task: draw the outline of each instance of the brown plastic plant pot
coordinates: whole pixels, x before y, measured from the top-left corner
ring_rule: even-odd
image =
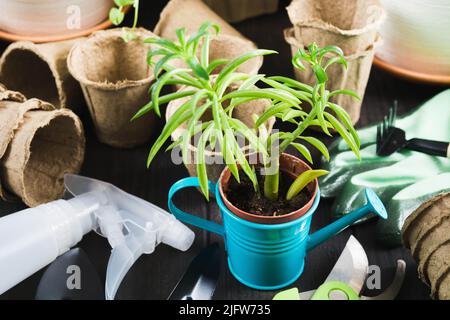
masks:
[[[249,213],[242,210],[233,205],[227,198],[225,193],[228,189],[232,176],[231,171],[227,168],[225,168],[220,177],[219,191],[223,201],[227,208],[236,215],[241,218],[248,221],[260,224],[277,224],[286,223],[298,219],[307,213],[312,206],[318,190],[318,183],[317,179],[308,184],[307,188],[313,195],[307,204],[295,211],[281,216],[262,216]],[[280,170],[292,177],[294,179],[304,172],[311,169],[311,167],[303,161],[296,157],[287,153],[283,153],[280,157]]]

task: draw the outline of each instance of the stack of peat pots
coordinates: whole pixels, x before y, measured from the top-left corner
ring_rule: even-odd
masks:
[[[148,103],[149,98],[148,91],[153,81],[153,70],[147,65],[146,56],[150,46],[143,43],[144,38],[157,37],[151,32],[141,28],[132,31],[139,37],[136,41],[125,42],[122,37],[126,29],[121,28],[95,32],[87,38],[79,38],[72,40],[39,44],[26,41],[15,42],[8,47],[0,59],[0,81],[11,90],[18,91],[28,97],[33,97],[48,102],[57,108],[70,108],[76,111],[86,103],[91,114],[98,138],[101,142],[115,147],[128,148],[143,144],[151,138],[155,127],[155,116],[149,114],[133,122],[129,121],[143,105]],[[33,77],[27,76],[31,72]]]
[[[419,275],[422,280],[431,287],[431,294],[432,298],[442,300],[450,300],[450,193],[444,193],[424,203],[407,218],[403,226],[402,231],[403,240],[406,247],[410,249],[413,256],[418,263]]]
[[[83,98],[80,86],[76,80],[70,75],[67,65],[67,57],[74,44],[84,38],[48,43],[36,44],[29,41],[20,41],[12,43],[5,51],[0,58],[0,82],[10,90],[18,91],[25,96],[36,98],[50,103],[58,108],[76,108],[83,104]]]
[[[31,207],[46,203],[61,198],[64,191],[64,173],[78,173],[80,169],[84,158],[85,142],[83,127],[81,121],[71,110],[63,108],[59,109],[49,103],[35,98],[27,100],[24,95],[18,92],[7,90],[5,86],[0,84],[0,141],[0,198],[9,201],[20,199],[26,204]]]
[[[355,91],[359,96],[363,98],[370,73],[376,45],[379,39],[378,30],[385,17],[385,13],[378,0],[343,0],[339,1],[329,0],[293,0],[287,9],[289,17],[293,27],[285,30],[285,39],[289,43],[294,54],[301,48],[305,47],[314,42],[319,46],[336,45],[343,49],[349,67],[345,70],[341,65],[336,64],[330,67],[327,71],[329,77],[328,90],[346,89]],[[358,121],[360,116],[361,102],[347,95],[340,95],[332,98],[332,101],[342,106],[349,114],[354,124]],[[315,83],[315,76],[310,68],[305,71],[295,69],[296,78],[300,81],[311,84]]]
[[[85,138],[82,122],[74,112],[84,103],[80,84],[70,75],[67,65],[67,57],[71,49],[80,39],[57,42],[38,44],[27,41],[15,42],[8,46],[0,59],[0,117],[2,120],[0,126],[0,198],[8,201],[21,200],[27,205],[32,207],[61,198],[64,192],[64,173],[79,173],[84,159],[85,147]]]

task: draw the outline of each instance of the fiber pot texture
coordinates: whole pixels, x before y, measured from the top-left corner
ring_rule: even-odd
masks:
[[[33,108],[28,104],[22,104],[27,100],[20,92],[8,91],[4,85],[0,83],[0,115],[2,121],[0,127],[0,161],[6,152],[9,145],[14,136],[14,132],[20,124],[24,114],[28,108]],[[2,186],[2,182],[0,178],[0,198],[7,200],[13,198]]]
[[[350,55],[345,57],[348,63],[347,70],[342,65],[336,64],[332,65],[327,71],[329,79],[328,84],[328,90],[333,90],[346,89],[354,91],[361,97],[360,101],[350,96],[344,95],[335,96],[331,100],[344,108],[350,116],[353,124],[357,123],[360,117],[361,105],[363,100],[369,77],[375,52],[375,43],[366,50],[356,54]],[[296,68],[294,70],[296,79],[302,82],[310,84],[314,84],[316,80],[314,73],[309,66],[305,66],[307,70],[303,71]],[[308,44],[300,42],[295,38],[293,29],[287,29],[285,32],[285,39],[291,46],[291,50],[293,55],[297,52],[299,48],[303,47]]]
[[[211,62],[217,59],[223,59],[232,60],[246,53],[257,49],[256,45],[252,42],[248,40],[228,35],[222,35],[220,34],[211,38],[209,56]],[[240,66],[236,71],[253,75],[257,74],[263,63],[263,58],[260,56],[253,58]],[[220,72],[223,68],[223,66],[216,69],[213,73],[216,74]]]
[[[100,141],[111,146],[127,148],[143,144],[149,140],[152,135],[156,119],[152,114],[148,114],[132,122],[130,120],[142,106],[148,103],[149,99],[148,91],[154,78],[153,71],[146,62],[146,58],[150,45],[144,44],[142,40],[156,36],[152,33],[144,29],[138,29],[131,31],[136,34],[137,39],[127,42],[122,39],[123,29],[113,29],[105,31],[98,31],[85,40],[77,43],[70,52],[68,58],[68,65],[70,72],[80,83],[95,126],[97,136]]]
[[[406,219],[402,229],[403,240],[406,247],[410,249],[419,266],[419,274],[421,279],[431,287],[431,296],[436,299],[445,300],[450,300],[450,205],[450,193],[443,193],[426,202],[416,210]]]
[[[294,27],[294,34],[296,39],[300,40],[305,44],[309,44],[315,42],[321,47],[332,44],[341,47],[346,55],[351,55],[357,53],[366,51],[377,39],[377,31],[385,18],[386,14],[378,0],[342,0],[338,1],[332,0],[293,0],[287,9],[290,20]]]
[[[270,104],[270,101],[264,99],[260,99],[241,104],[236,107],[233,113],[233,117],[240,120],[249,127],[253,127],[252,115],[255,114],[259,116],[263,113]],[[211,163],[207,162],[206,168],[209,181],[216,183],[225,167],[223,160],[221,152],[206,151],[205,153],[207,158]],[[196,177],[197,175],[195,157],[196,159],[197,150],[195,146],[191,144],[189,147],[190,148],[189,159],[189,163],[185,164],[190,176]],[[166,111],[166,120],[170,119],[170,118],[182,104],[186,102],[189,98],[185,98],[181,99],[175,100],[168,104]],[[186,123],[173,132],[172,136],[172,140],[175,141],[185,134],[187,127]],[[272,119],[265,124],[270,133],[276,120]],[[204,116],[201,120],[206,121],[211,120],[211,114]],[[247,151],[248,155],[248,149],[244,149]]]
[[[244,220],[262,224],[277,224],[286,223],[297,219],[306,214],[313,204],[318,190],[318,183],[317,179],[309,183],[307,187],[312,195],[313,195],[306,205],[291,213],[280,216],[265,216],[255,215],[241,210],[235,206],[227,199],[226,194],[231,179],[234,179],[229,169],[227,168],[221,174],[220,179],[219,190],[223,201],[229,210]],[[311,167],[301,160],[294,156],[284,153],[280,157],[280,170],[289,175],[294,179],[298,177],[302,173],[308,170],[311,170]]]
[[[65,173],[79,173],[84,157],[85,142],[84,133],[81,121],[72,111],[65,109],[56,109],[50,104],[37,99],[32,99],[24,102],[0,100],[0,118],[8,120],[7,125],[0,128],[0,196],[7,201],[13,199],[12,194],[21,198],[24,203],[31,207],[52,201],[62,197],[64,191],[63,178]]]
[[[19,92],[13,91],[8,90],[1,82],[0,85],[0,101],[7,100],[13,101],[24,102],[26,99],[26,97]]]
[[[260,0],[256,1],[252,0],[203,0],[212,10],[218,14],[228,22],[239,22],[249,18],[258,16],[260,15],[273,13],[278,10],[279,0]]]
[[[35,44],[31,42],[23,41],[12,43],[4,52],[0,60],[0,82],[3,82],[9,89],[18,91],[30,98],[37,98],[50,103],[59,108],[68,108],[75,109],[84,103],[81,89],[78,83],[70,74],[67,67],[67,57],[71,48],[78,40],[65,41],[43,44]]]
[[[155,34],[163,38],[177,41],[176,30],[182,27],[186,28],[187,34],[191,34],[197,32],[200,26],[207,21],[219,25],[221,29],[221,34],[239,37],[244,37],[240,33],[212,10],[201,0],[171,0],[164,8],[160,15],[160,19],[154,30]]]

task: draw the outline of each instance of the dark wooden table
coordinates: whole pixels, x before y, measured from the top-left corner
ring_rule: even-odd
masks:
[[[99,143],[93,133],[90,117],[85,112],[82,116],[86,128],[87,140],[86,158],[81,174],[109,182],[131,193],[166,209],[167,193],[172,184],[188,174],[182,165],[177,166],[172,164],[168,153],[160,153],[149,170],[144,166],[150,144],[131,150],[115,149]],[[340,254],[350,234],[354,235],[363,245],[369,258],[369,263],[380,266],[382,271],[382,290],[390,283],[394,274],[397,259],[404,259],[407,264],[406,278],[398,299],[428,299],[429,289],[418,279],[417,266],[405,248],[386,249],[375,242],[375,224],[372,222],[347,229],[342,233],[309,253],[303,275],[295,284],[303,291],[316,288],[324,281]],[[197,236],[191,249],[187,252],[183,253],[164,245],[158,246],[154,254],[141,257],[126,276],[117,295],[117,299],[165,299],[184,272],[192,259],[209,243],[222,240],[203,231],[193,228]],[[404,113],[441,91],[443,88],[408,82],[374,68],[371,74],[362,109],[362,115],[358,127],[382,120],[393,100],[398,99],[400,104],[399,112]],[[249,38],[256,42],[260,48],[278,49],[280,55],[267,57],[261,73],[293,76],[290,48],[283,39],[282,31],[290,25],[283,5],[277,14],[255,18],[236,24],[236,28]],[[271,299],[275,292],[263,292],[250,289],[242,285],[234,279],[224,264],[214,299]],[[92,260],[104,281],[110,248],[106,240],[92,232],[84,237],[79,246],[84,249]],[[217,216],[219,208],[212,202],[207,204],[196,190],[184,193],[176,199],[181,208],[204,217]],[[42,270],[3,295],[0,299],[33,299],[37,284],[42,274]],[[140,24],[151,30],[156,24],[165,0],[143,1]],[[331,203],[327,201],[322,201],[313,221],[312,231],[331,222],[329,211]],[[13,204],[0,202],[0,216],[6,215],[26,207],[22,204]],[[7,44],[0,42],[0,50],[3,51]]]

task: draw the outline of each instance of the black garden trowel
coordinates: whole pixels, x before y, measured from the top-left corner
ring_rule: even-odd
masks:
[[[47,269],[42,277],[38,286],[35,298],[37,300],[103,300],[105,296],[104,290],[97,272],[85,252],[80,248],[75,248],[58,257]]]

